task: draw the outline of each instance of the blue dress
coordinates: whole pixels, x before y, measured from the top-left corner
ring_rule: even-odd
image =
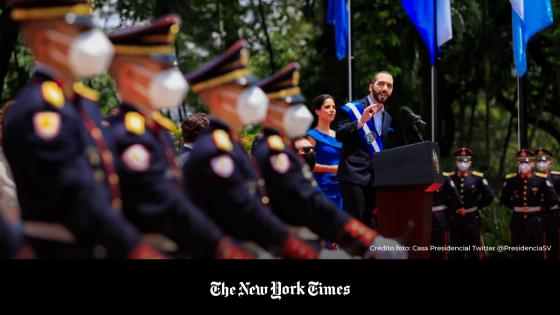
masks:
[[[336,140],[336,138],[313,129],[310,129],[307,134],[316,140],[316,163],[324,165],[338,165],[340,159],[342,144]],[[322,192],[332,201],[337,205],[339,209],[343,210],[343,204],[339,181],[337,179],[335,174],[329,173],[318,173],[314,172],[313,174]]]

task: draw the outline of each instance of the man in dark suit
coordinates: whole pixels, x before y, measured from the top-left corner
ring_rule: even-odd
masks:
[[[197,114],[190,115],[185,118],[181,124],[182,135],[184,144],[179,153],[179,167],[182,167],[192,151],[194,142],[196,141],[201,131],[208,127],[209,121],[207,114],[203,113],[195,113]]]
[[[376,225],[373,215],[375,204],[373,157],[375,153],[383,150],[383,144],[387,139],[391,124],[392,118],[384,109],[384,103],[392,96],[393,86],[393,78],[390,73],[383,71],[375,75],[369,86],[369,94],[361,100],[353,103],[349,103],[341,108],[341,117],[336,134],[337,140],[343,143],[342,153],[338,169],[337,177],[341,185],[341,189],[346,211],[374,229]]]

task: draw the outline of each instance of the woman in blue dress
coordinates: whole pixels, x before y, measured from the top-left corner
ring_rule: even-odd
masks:
[[[329,95],[324,94],[316,97],[312,102],[312,108],[317,120],[317,124],[315,128],[308,131],[308,140],[315,146],[316,156],[316,164],[313,170],[314,176],[322,192],[343,211],[343,202],[339,183],[336,177],[342,146],[342,144],[335,139],[335,131],[330,128],[330,125],[334,120],[336,113],[335,103],[333,97]]]

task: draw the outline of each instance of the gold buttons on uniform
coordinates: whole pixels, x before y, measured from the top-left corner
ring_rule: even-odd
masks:
[[[261,198],[261,202],[266,205],[269,204],[269,198],[266,196],[265,196]]]
[[[103,171],[99,169],[94,172],[94,176],[97,181],[102,182],[105,180],[105,175],[104,171]]]
[[[99,156],[96,152],[91,152],[89,155],[89,160],[92,165],[99,165],[100,161]]]

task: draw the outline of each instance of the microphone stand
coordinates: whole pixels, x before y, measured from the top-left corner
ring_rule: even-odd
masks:
[[[423,136],[422,135],[422,131],[424,127],[424,125],[416,123],[418,122],[416,120],[413,124],[413,128],[415,131],[417,135],[420,140],[420,142],[424,142]]]

